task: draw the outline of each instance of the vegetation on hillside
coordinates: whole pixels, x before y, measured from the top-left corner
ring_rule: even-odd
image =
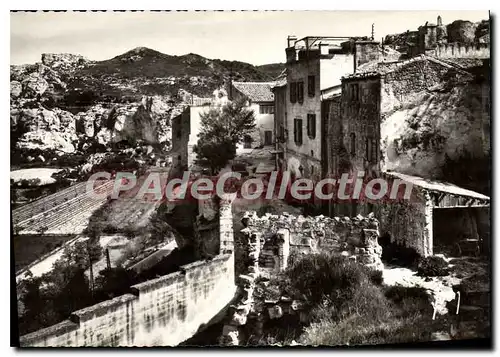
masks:
[[[270,280],[262,296],[271,299],[284,295],[305,301],[309,322],[284,326],[276,323],[264,327],[264,336],[257,341],[250,340],[249,343],[263,345],[271,344],[288,345],[294,340],[303,345],[343,345],[403,343],[423,341],[429,341],[433,331],[447,329],[449,321],[443,318],[432,321],[432,310],[427,294],[423,288],[389,287],[381,285],[382,280],[380,273],[374,273],[366,267],[341,257],[322,253],[290,257],[288,269],[275,278]]]
[[[231,80],[240,81],[269,81],[274,80],[284,68],[284,64],[272,64],[260,66],[254,66],[245,62],[210,59],[192,53],[180,56],[169,55],[144,47],[138,47],[108,60],[94,62],[76,71],[69,82],[68,93],[65,98],[66,103],[70,99],[69,95],[74,97],[73,103],[83,103],[88,104],[104,98],[108,101],[116,102],[122,100],[124,96],[130,98],[130,102],[140,100],[140,95],[170,95],[176,97],[180,89],[202,97],[211,96],[214,90],[226,84]]]

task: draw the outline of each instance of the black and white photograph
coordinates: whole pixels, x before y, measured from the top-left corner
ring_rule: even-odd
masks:
[[[460,11],[207,10],[197,11],[64,10],[60,11],[10,11],[10,195],[11,333],[18,336],[17,347],[137,347],[270,348],[451,347],[492,348],[492,236],[490,198],[492,194],[491,55],[492,15],[488,10]]]

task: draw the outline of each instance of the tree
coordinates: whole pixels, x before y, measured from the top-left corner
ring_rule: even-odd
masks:
[[[201,129],[199,135],[198,144],[193,148],[198,156],[198,163],[211,169],[213,175],[224,167],[236,154],[236,145],[243,141],[244,137],[253,131],[255,127],[255,119],[254,112],[247,108],[243,99],[228,103],[221,108],[212,108],[206,113],[201,115]]]

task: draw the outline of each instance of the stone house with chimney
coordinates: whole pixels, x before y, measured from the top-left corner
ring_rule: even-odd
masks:
[[[278,170],[289,171],[294,178],[305,177],[318,181],[325,176],[329,161],[332,156],[328,151],[327,141],[335,140],[327,129],[331,123],[329,114],[332,103],[340,104],[341,77],[356,72],[357,68],[369,62],[399,58],[399,52],[392,50],[384,51],[378,42],[366,38],[356,37],[306,37],[299,40],[293,36],[289,36],[286,51],[286,75],[273,86],[275,105],[274,129],[276,138],[276,165]]]
[[[275,94],[275,129],[277,140],[277,150],[278,160],[283,162],[280,170],[288,170],[296,177],[306,177],[319,180],[324,174],[326,156],[326,113],[323,98],[330,98],[333,93],[340,93],[341,77],[355,72],[359,66],[369,62],[390,58],[398,58],[397,51],[384,52],[379,43],[366,38],[354,37],[306,37],[299,40],[289,35],[286,51],[286,86],[283,80],[273,87]]]
[[[444,83],[458,83],[473,80],[473,75],[462,66],[425,55],[420,55],[405,61],[369,63],[359,67],[357,72],[343,77],[341,95],[329,105],[327,136],[333,139],[326,142],[328,157],[325,175],[337,177],[346,172],[354,174],[362,170],[368,178],[384,178],[389,182],[400,180],[413,184],[413,194],[410,202],[392,202],[388,205],[352,202],[345,204],[329,203],[328,211],[330,215],[342,215],[353,216],[375,212],[380,219],[382,232],[401,245],[413,248],[421,254],[430,255],[440,251],[441,247],[454,243],[446,240],[449,235],[447,228],[449,220],[469,223],[461,225],[457,224],[452,235],[462,235],[472,239],[479,235],[489,241],[489,230],[485,225],[489,216],[489,197],[482,194],[447,183],[433,181],[426,178],[399,173],[418,169],[420,162],[412,162],[405,166],[404,162],[421,159],[409,159],[404,143],[393,140],[394,133],[406,119],[402,116],[392,115],[397,112],[403,113],[411,107],[411,103],[425,103],[425,93],[440,92]],[[479,111],[475,120],[470,123],[470,130],[484,134],[481,139],[474,141],[480,151],[488,147],[489,107],[482,104],[489,103],[489,93],[484,89],[490,85],[486,80],[483,86],[481,103],[473,104]],[[430,104],[412,114],[415,122],[421,122],[433,105],[431,99]],[[442,143],[439,136],[429,135],[426,145],[438,151]]]

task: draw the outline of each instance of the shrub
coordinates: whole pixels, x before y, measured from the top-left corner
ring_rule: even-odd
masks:
[[[375,284],[376,285],[381,285],[383,282],[383,272],[381,271],[375,270],[371,272],[370,275],[371,282]]]
[[[434,276],[443,276],[448,275],[449,271],[448,264],[442,257],[432,256],[428,256],[430,257],[421,258],[418,263],[418,267],[417,269],[418,275],[431,277]]]
[[[364,266],[341,257],[325,253],[304,255],[301,259],[292,259],[290,265],[283,275],[279,282],[281,285],[281,289],[292,296],[305,297],[310,304],[321,304],[325,297],[330,299],[338,304],[345,300],[351,299],[356,289],[373,285],[371,277],[372,271]]]

